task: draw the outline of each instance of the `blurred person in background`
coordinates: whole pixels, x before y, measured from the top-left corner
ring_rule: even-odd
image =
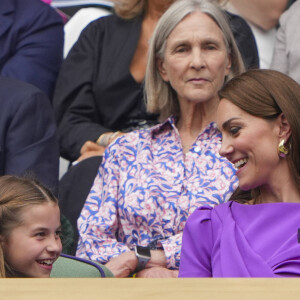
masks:
[[[46,94],[51,101],[52,99],[56,80],[63,58],[63,46],[64,40],[63,25],[63,21],[61,17],[53,8],[39,0],[10,0],[8,1],[0,1],[0,19],[1,23],[0,30],[0,75],[6,77],[14,78],[34,85]]]

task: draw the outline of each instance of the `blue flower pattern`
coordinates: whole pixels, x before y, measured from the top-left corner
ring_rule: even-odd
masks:
[[[129,133],[119,138],[107,149],[101,165],[78,221],[80,237],[77,251],[77,255],[104,263],[121,253],[132,250],[136,244],[146,246],[152,241],[157,239],[166,256],[168,269],[179,269],[182,232],[188,217],[197,207],[205,205],[213,206],[227,201],[237,186],[237,180],[234,167],[224,158],[220,157],[218,152],[221,141],[220,134],[215,123],[211,123],[199,136],[188,152],[184,155],[179,134],[176,127],[174,118],[169,118],[167,121],[152,128]]]

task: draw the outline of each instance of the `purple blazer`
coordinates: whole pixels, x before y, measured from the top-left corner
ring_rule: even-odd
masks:
[[[180,265],[179,277],[295,277],[300,276],[300,247],[297,234],[300,227],[300,203],[272,203],[252,205],[240,204],[236,202],[228,202],[214,207],[202,207],[198,209],[191,215],[186,224],[183,235],[183,242]]]

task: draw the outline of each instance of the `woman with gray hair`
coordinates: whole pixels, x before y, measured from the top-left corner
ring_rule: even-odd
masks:
[[[187,218],[196,208],[205,204],[211,206],[228,201],[237,184],[234,168],[217,153],[221,142],[219,132],[214,121],[219,98],[218,92],[227,80],[244,71],[243,63],[225,16],[220,8],[211,1],[205,0],[178,0],[167,10],[158,23],[151,41],[145,80],[147,107],[150,112],[159,113],[162,123],[151,128],[129,133],[119,138],[109,146],[78,221],[80,237],[76,255],[104,263],[118,277],[126,277],[135,272],[140,277],[171,277],[177,276],[180,258],[182,232]]]
[[[156,25],[160,17],[175,0],[117,0],[114,6],[115,14],[103,17],[91,23],[84,29],[77,42],[71,50],[63,64],[58,78],[53,102],[58,128],[58,132],[61,156],[73,162],[78,162],[95,155],[103,155],[105,147],[124,132],[150,127],[157,124],[157,116],[146,112],[143,95],[144,81],[149,43]],[[240,16],[226,12],[232,30],[246,67],[258,67],[258,55],[254,36],[248,24]],[[224,0],[218,0],[219,5],[223,5]]]

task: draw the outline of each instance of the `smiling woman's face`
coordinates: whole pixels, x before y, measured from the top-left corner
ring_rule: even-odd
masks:
[[[222,145],[219,154],[225,157],[234,164],[237,170],[237,175],[239,179],[239,187],[244,190],[249,190],[260,186],[269,185],[276,181],[277,171],[279,165],[282,161],[279,157],[277,151],[278,144],[280,140],[280,116],[274,120],[266,120],[249,114],[238,107],[226,99],[221,99],[217,113],[217,125],[222,134]]]
[[[217,93],[222,86],[226,75],[228,75],[231,66],[231,62],[224,42],[222,32],[215,22],[207,15],[201,12],[197,11],[184,18],[175,28],[167,39],[164,60],[158,59],[158,67],[161,75],[164,81],[169,82],[178,95],[179,102],[184,101],[190,101],[198,103],[209,101],[213,99],[218,100]]]

